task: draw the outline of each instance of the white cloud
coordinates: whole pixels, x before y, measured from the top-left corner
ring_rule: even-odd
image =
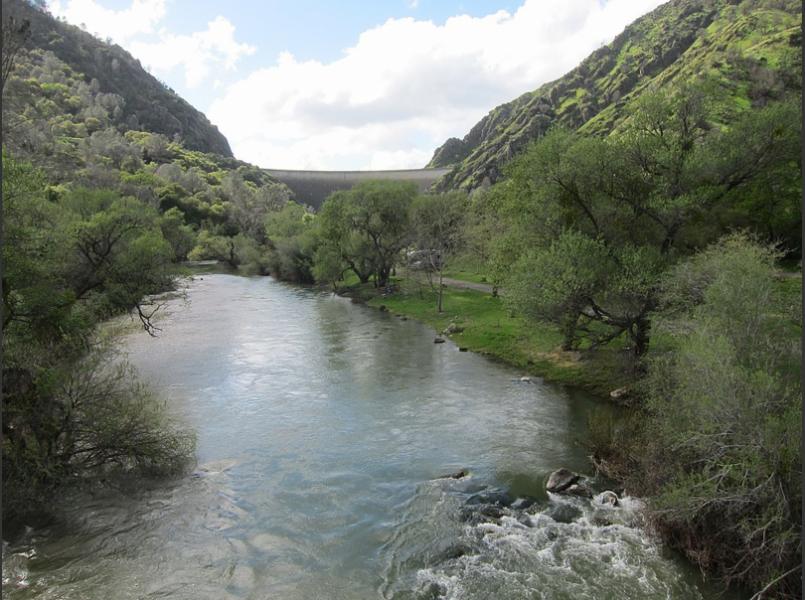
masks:
[[[89,32],[105,37],[110,37],[121,45],[137,34],[153,33],[155,25],[163,19],[165,14],[165,0],[133,0],[129,8],[117,11],[107,9],[100,5],[94,0],[67,0],[63,7],[61,0],[55,0],[50,2],[48,7],[52,14],[62,17],[74,24],[84,24]]]
[[[230,86],[212,105],[208,115],[226,135],[238,157],[266,167],[336,169],[421,167],[428,161],[434,148],[451,136],[461,137],[490,109],[567,72],[601,44],[607,42],[637,17],[660,4],[664,0],[611,0],[603,5],[599,0],[527,0],[513,15],[503,10],[484,17],[455,16],[440,25],[411,18],[392,19],[361,34],[354,46],[345,50],[343,57],[332,62],[298,61],[289,53],[282,53],[273,66],[257,70]]]
[[[50,3],[49,9],[55,15],[75,24],[85,24],[88,31],[104,37],[109,37],[128,50],[144,64],[148,70],[163,76],[178,68],[183,70],[186,86],[193,88],[206,81],[215,69],[234,70],[239,59],[256,51],[255,47],[235,41],[235,26],[228,20],[220,15],[208,23],[206,30],[183,35],[176,35],[163,28],[156,29],[165,17],[165,0],[132,0],[130,7],[117,11],[104,8],[95,0],[67,0],[63,6],[60,0]]]
[[[155,42],[132,41],[127,48],[145,64],[151,66],[156,72],[167,73],[178,67],[183,67],[186,85],[191,88],[195,87],[206,81],[214,68],[219,65],[228,70],[234,70],[237,61],[243,56],[253,54],[257,48],[244,43],[239,43],[234,39],[235,26],[223,16],[218,16],[207,24],[207,30],[186,35],[174,35],[163,29],[159,35],[159,40]]]

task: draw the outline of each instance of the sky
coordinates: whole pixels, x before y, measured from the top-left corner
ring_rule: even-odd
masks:
[[[435,150],[449,137],[462,137],[491,109],[566,73],[597,48],[611,41],[627,25],[665,0],[520,0],[512,1],[462,0],[293,0],[50,0],[50,13],[124,47],[155,75],[206,115],[228,139],[236,157],[266,168],[339,170],[423,168]]]

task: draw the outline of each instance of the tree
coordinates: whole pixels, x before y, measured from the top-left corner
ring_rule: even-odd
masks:
[[[14,67],[17,56],[30,35],[30,21],[26,19],[20,19],[8,14],[3,20],[2,31],[2,57],[0,60],[0,91],[4,91],[6,83]]]
[[[419,249],[427,253],[431,267],[438,275],[437,310],[442,313],[443,295],[443,274],[445,266],[461,246],[464,232],[463,227],[469,203],[466,193],[456,191],[430,196],[420,196],[413,202],[411,219],[415,239]]]
[[[301,205],[289,200],[279,211],[269,213],[265,219],[265,231],[270,247],[268,265],[271,273],[281,279],[302,283],[314,283],[313,267],[316,244],[314,226],[315,216]]]
[[[624,333],[629,337],[636,360],[647,352],[650,335],[650,313],[656,308],[658,275],[685,255],[722,234],[730,225],[717,216],[751,185],[783,164],[797,162],[798,121],[792,104],[775,105],[744,114],[730,128],[720,129],[708,122],[708,97],[701,88],[683,88],[670,98],[647,93],[624,130],[605,139],[591,138],[561,130],[553,130],[514,163],[500,192],[504,195],[503,212],[511,226],[498,244],[508,250],[519,247],[506,266],[516,264],[506,285],[535,293],[512,295],[512,306],[525,314],[542,315],[560,324],[565,331],[565,347],[576,345],[581,335],[590,336],[594,345]],[[591,243],[603,257],[601,264],[607,266],[606,278],[582,270],[574,275],[566,297],[560,299],[562,283],[546,279],[561,259],[567,269],[585,269],[584,256],[559,258],[557,247],[580,250]]]
[[[339,255],[346,265],[356,273],[362,283],[366,283],[374,275],[376,288],[385,286],[402,248],[406,245],[409,238],[409,210],[417,192],[414,184],[394,181],[366,181],[358,184],[350,190],[337,192],[331,195],[323,205],[320,216],[320,237],[330,255]]]
[[[222,192],[229,202],[229,211],[231,219],[236,223],[240,231],[261,243],[265,243],[265,234],[264,221],[270,212],[279,210],[289,200],[290,190],[282,184],[276,183],[270,183],[257,188],[254,183],[244,180],[241,174],[236,172],[231,172],[222,180]]]
[[[164,213],[160,220],[160,227],[163,237],[167,240],[171,247],[173,252],[174,261],[183,261],[187,259],[188,253],[192,250],[196,243],[196,234],[191,226],[185,224],[184,215],[178,208],[174,207]]]

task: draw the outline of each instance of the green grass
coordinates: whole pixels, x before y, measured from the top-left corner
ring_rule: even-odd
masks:
[[[527,323],[521,318],[511,315],[500,298],[476,291],[445,288],[442,314],[436,311],[436,293],[426,284],[420,284],[413,280],[398,279],[394,281],[399,289],[396,293],[382,297],[371,285],[361,286],[353,283],[342,288],[348,296],[360,298],[372,307],[378,308],[382,305],[391,313],[410,317],[433,327],[436,332],[442,332],[452,321],[465,329],[461,332],[448,336],[459,346],[522,369],[524,373],[542,377],[546,380],[583,388],[599,396],[607,396],[611,390],[629,383],[629,377],[624,368],[624,354],[618,347],[618,343],[592,353],[569,353],[560,351],[561,335],[551,325]]]
[[[447,264],[443,274],[445,277],[470,282],[491,284],[491,279],[480,264],[468,258],[458,258]]]

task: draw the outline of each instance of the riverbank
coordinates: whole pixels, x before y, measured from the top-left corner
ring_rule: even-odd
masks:
[[[531,324],[509,312],[501,298],[475,289],[445,286],[443,293],[443,310],[440,314],[436,308],[436,291],[426,282],[407,277],[394,279],[393,292],[384,294],[371,285],[348,281],[336,293],[404,318],[413,318],[434,328],[440,336],[449,338],[458,346],[519,368],[526,374],[542,378],[546,381],[579,387],[601,398],[609,398],[612,391],[629,385],[632,381],[628,366],[629,354],[615,341],[608,346],[592,352],[567,352],[561,350],[561,335],[552,326]]]

